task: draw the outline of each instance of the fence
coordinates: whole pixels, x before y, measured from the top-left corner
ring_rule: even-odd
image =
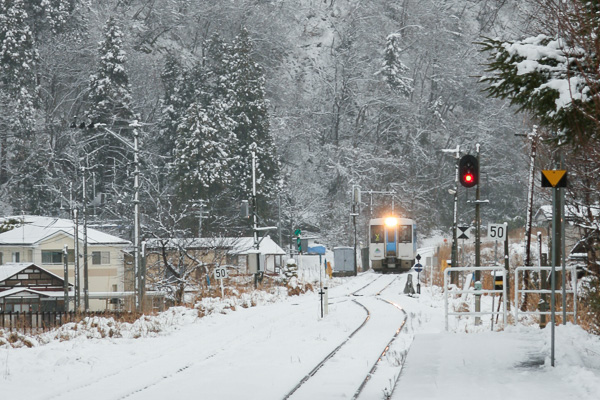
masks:
[[[4,312],[0,311],[0,329],[12,331],[18,331],[24,334],[28,332],[33,334],[43,332],[57,327],[70,322],[76,322],[80,321],[86,317],[98,316],[107,317],[112,317],[116,319],[121,319],[126,315],[134,315],[127,312],[69,312],[60,311],[52,312]]]
[[[495,315],[502,314],[504,324],[507,325],[507,274],[504,273],[504,266],[494,266],[492,267],[453,267],[446,269],[446,273],[444,275],[444,298],[445,320],[445,328],[448,332],[448,315],[472,315],[476,316],[487,315]],[[448,272],[475,272],[478,271],[502,271],[503,286],[502,290],[493,290],[483,289],[477,290],[468,288],[466,289],[462,289],[452,290],[452,294],[462,294],[462,293],[479,295],[492,293],[493,294],[498,293],[502,294],[503,308],[503,312],[499,312],[489,311],[491,312],[482,311],[478,312],[462,311],[449,312],[448,308],[449,308],[448,300],[449,294],[449,282],[448,282],[450,275]]]
[[[519,314],[530,315],[551,315],[552,311],[520,311],[520,295],[525,293],[540,294],[545,294],[552,295],[552,290],[548,289],[518,289],[521,285],[519,279],[519,272],[534,271],[538,272],[543,271],[549,271],[549,277],[552,272],[553,267],[549,266],[542,267],[517,267],[515,270],[515,289],[514,293],[515,299],[515,320],[518,321]],[[559,290],[555,290],[555,295],[562,295],[564,290],[564,294],[571,294],[573,297],[573,311],[561,310],[566,315],[572,315],[575,322],[577,321],[577,295],[576,290],[577,286],[576,277],[576,266],[566,268],[566,272],[570,272],[572,280],[571,284],[573,289],[562,288]],[[558,273],[563,271],[560,267],[555,269],[557,274]]]

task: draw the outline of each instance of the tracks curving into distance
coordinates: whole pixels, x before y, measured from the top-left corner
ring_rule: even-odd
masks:
[[[362,287],[349,294],[354,297],[365,296],[374,296],[379,300],[393,306],[404,314],[404,318],[401,324],[379,355],[371,368],[354,393],[352,399],[357,399],[377,369],[390,347],[406,324],[408,317],[407,313],[400,305],[380,297],[381,293],[394,283],[397,280],[398,276],[391,280],[384,286],[376,289],[375,293],[361,293],[372,287],[378,281],[384,276],[382,274]],[[329,361],[360,331],[365,327],[367,323],[371,318],[371,311],[364,305],[355,299],[351,300],[362,308],[366,313],[365,319],[353,332],[324,358],[289,392],[282,398],[285,400],[290,398],[316,374]]]

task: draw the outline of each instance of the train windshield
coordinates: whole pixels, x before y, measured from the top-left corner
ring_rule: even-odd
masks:
[[[410,225],[400,225],[398,231],[399,236],[398,238],[398,242],[405,243],[411,243],[413,238],[412,237],[412,226]]]
[[[372,225],[371,228],[371,243],[383,243],[384,239],[383,234],[384,234],[384,230],[383,226],[379,225]]]
[[[388,227],[387,230],[387,242],[390,243],[394,243],[396,242],[395,237],[396,231],[396,227]]]

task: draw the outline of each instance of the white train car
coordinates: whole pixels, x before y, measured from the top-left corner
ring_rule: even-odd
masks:
[[[390,273],[396,273],[408,271],[415,264],[415,260],[417,249],[416,224],[414,220],[406,218],[392,217],[371,219],[369,223],[369,256],[372,268],[375,272]]]

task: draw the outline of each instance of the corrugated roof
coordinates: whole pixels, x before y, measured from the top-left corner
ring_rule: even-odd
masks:
[[[4,233],[0,233],[0,245],[16,245],[20,246],[34,245],[54,235],[61,233],[73,238],[74,234],[74,223],[72,220],[49,217],[24,215],[26,216],[22,216],[2,217],[0,221],[4,221],[10,219],[24,221],[24,224]],[[121,245],[131,245],[129,241],[120,238],[91,228],[87,228],[88,245],[100,244]],[[79,235],[80,241],[83,237],[83,228],[80,224],[79,229]]]

